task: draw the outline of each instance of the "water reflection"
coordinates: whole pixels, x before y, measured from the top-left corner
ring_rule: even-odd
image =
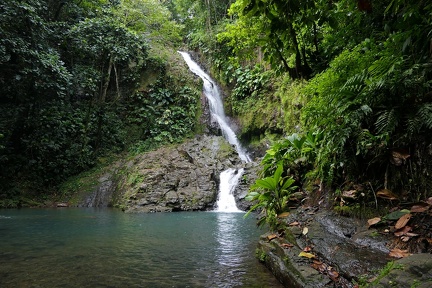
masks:
[[[217,261],[220,267],[215,276],[224,278],[224,284],[229,283],[233,287],[241,287],[243,283],[242,280],[245,273],[245,268],[242,262],[246,259],[242,259],[248,256],[248,252],[244,253],[247,246],[243,241],[244,241],[239,228],[243,223],[241,223],[243,214],[231,213],[225,213],[216,213],[217,220],[216,239],[218,243],[217,250]],[[214,283],[219,287],[225,287],[223,283]]]
[[[270,273],[254,257],[255,244],[259,234],[252,219],[243,219],[243,213],[190,212],[157,214],[126,214],[113,210],[68,209],[63,211],[55,210],[21,209],[23,210],[0,210],[0,230],[0,287],[132,287],[236,287],[281,287]]]

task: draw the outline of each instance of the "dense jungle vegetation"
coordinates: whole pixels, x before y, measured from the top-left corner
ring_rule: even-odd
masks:
[[[254,208],[263,208],[267,213],[263,219],[272,224],[276,216],[287,209],[287,201],[296,186],[308,192],[309,203],[324,203],[343,213],[398,204],[414,203],[432,196],[431,166],[432,154],[432,81],[432,4],[427,1],[392,0],[384,1],[361,0],[321,1],[238,0],[221,4],[208,4],[207,15],[201,19],[201,30],[192,29],[186,37],[190,46],[201,51],[210,62],[215,75],[232,90],[228,100],[232,113],[240,118],[242,129],[241,136],[245,141],[271,143],[262,162],[263,168],[262,178],[255,183],[248,198],[259,201]],[[225,15],[225,6],[230,7]],[[188,21],[199,21],[194,17]],[[198,24],[189,23],[190,28]]]
[[[328,203],[343,212],[346,207],[361,208],[397,203],[417,202],[432,196],[432,62],[432,5],[429,1],[397,0],[307,0],[303,1],[263,0],[124,0],[4,1],[0,5],[0,128],[1,206],[17,206],[27,192],[42,195],[56,193],[57,187],[64,179],[94,166],[106,155],[127,150],[138,152],[182,139],[197,129],[197,118],[199,91],[173,68],[175,49],[182,43],[200,55],[215,77],[229,91],[226,103],[230,114],[238,118],[241,125],[240,138],[252,147],[270,145],[262,161],[263,174],[248,197],[258,200],[257,206],[267,210],[266,222],[271,222],[277,214],[287,210],[286,203],[296,186],[309,192],[309,201]]]
[[[42,200],[57,194],[59,185],[66,179],[105,161],[112,155],[127,151],[137,153],[162,145],[179,141],[196,130],[199,108],[200,89],[188,72],[176,67],[180,58],[175,49],[182,43],[181,26],[172,20],[168,8],[156,0],[130,0],[120,1],[98,0],[67,0],[63,1],[35,0],[1,0],[0,6],[0,206],[11,207],[26,205],[32,199]]]

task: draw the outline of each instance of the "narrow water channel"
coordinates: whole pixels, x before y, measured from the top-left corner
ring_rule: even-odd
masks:
[[[254,254],[257,238],[262,231],[257,229],[253,217],[244,219],[242,213],[193,212],[149,214],[126,214],[120,211],[108,209],[69,209],[38,209],[0,210],[0,287],[171,287],[282,287],[268,270],[254,258]]]

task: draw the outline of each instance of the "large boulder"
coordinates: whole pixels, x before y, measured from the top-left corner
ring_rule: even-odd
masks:
[[[243,165],[236,152],[223,137],[201,135],[176,147],[165,147],[138,156],[126,162],[120,170],[121,177],[115,182],[116,188],[113,199],[114,206],[118,206],[128,212],[158,212],[204,210],[212,209],[217,198],[219,183],[219,173],[228,168],[241,168]]]

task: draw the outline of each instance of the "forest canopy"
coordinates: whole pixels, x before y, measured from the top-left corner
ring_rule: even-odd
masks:
[[[177,47],[185,43],[228,91],[226,101],[228,113],[237,118],[241,127],[240,138],[251,146],[272,144],[263,158],[263,178],[274,176],[275,171],[283,171],[280,178],[293,177],[295,186],[311,189],[327,187],[337,194],[358,187],[364,198],[356,203],[374,203],[377,190],[391,191],[399,201],[417,201],[431,196],[432,146],[432,4],[427,1],[318,0],[294,1],[272,0],[122,0],[68,0],[62,1],[18,0],[1,2],[0,10],[0,131],[1,199],[10,199],[25,188],[55,191],[58,184],[68,177],[92,167],[104,155],[132,149],[143,151],[162,144],[178,141],[193,132],[197,125],[198,93],[182,81],[183,75],[171,75],[168,68]]]

